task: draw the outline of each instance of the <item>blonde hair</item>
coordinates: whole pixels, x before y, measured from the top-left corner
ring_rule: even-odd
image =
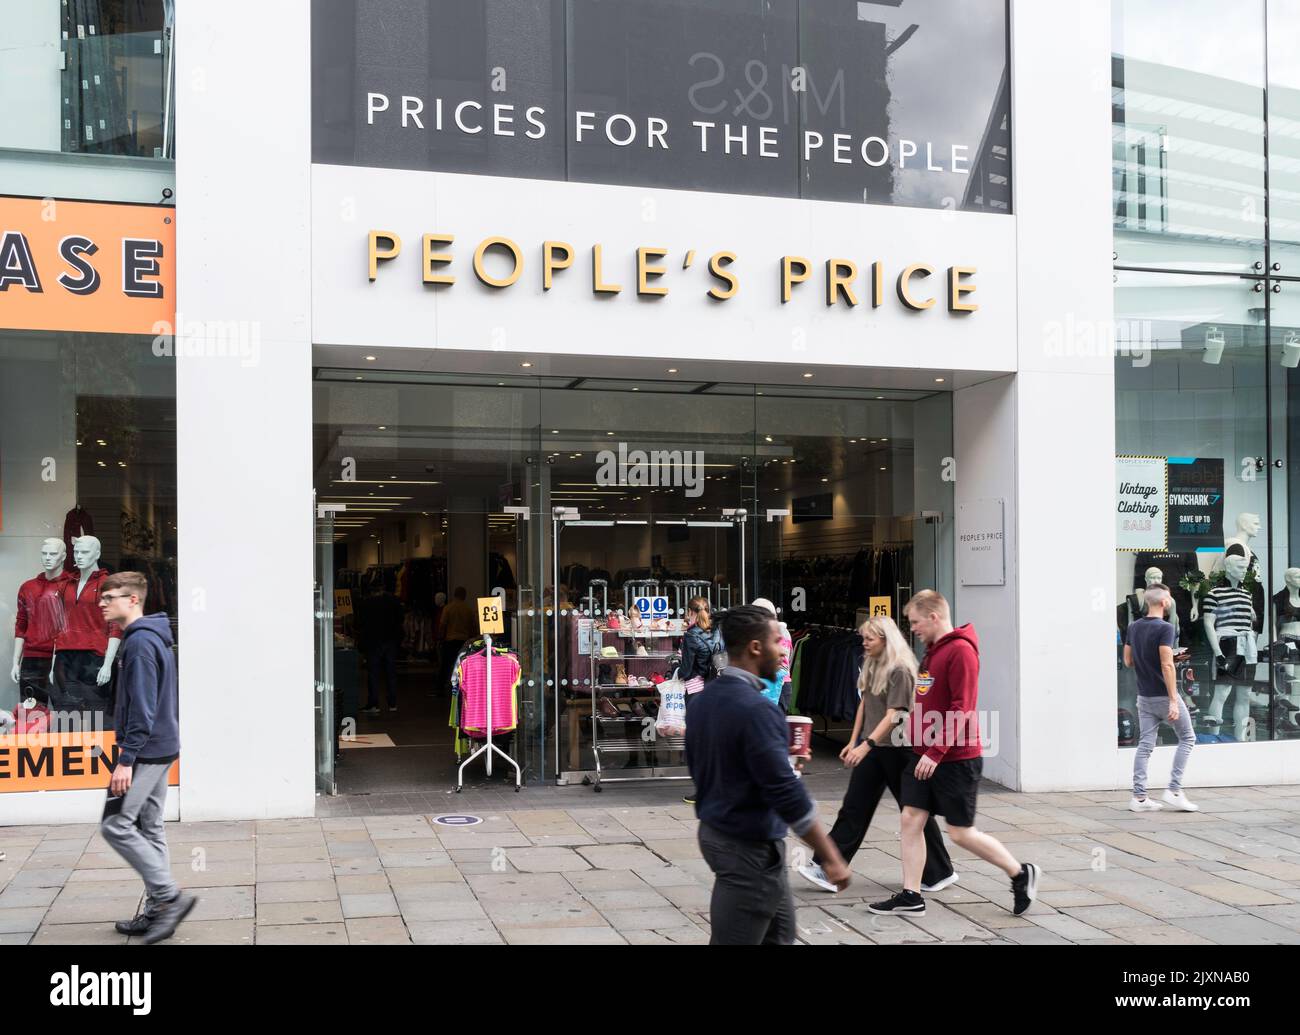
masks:
[[[951,621],[951,614],[949,604],[942,594],[934,590],[920,590],[911,597],[903,609],[904,614],[915,611],[925,614],[936,613],[945,621]]]
[[[689,600],[688,609],[696,615],[692,622],[706,632],[711,631],[712,623],[708,599],[702,596],[698,596]]]
[[[877,696],[884,694],[887,688],[890,674],[900,668],[907,672],[910,681],[914,686],[918,668],[914,654],[894,621],[890,617],[879,616],[868,619],[858,630],[862,634],[869,632],[884,640],[884,648],[878,658],[864,652],[864,659],[858,682],[858,690],[864,694],[869,692]]]

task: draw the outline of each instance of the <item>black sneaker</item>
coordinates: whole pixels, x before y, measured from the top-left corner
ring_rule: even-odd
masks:
[[[135,936],[144,934],[152,924],[154,918],[146,912],[142,912],[131,920],[127,921],[116,921],[114,927],[117,933],[130,936]]]
[[[172,937],[181,921],[187,916],[197,902],[196,896],[182,891],[171,901],[161,903],[155,918],[141,939],[141,944],[152,944]]]
[[[1020,874],[1010,880],[1014,901],[1013,913],[1018,916],[1027,910],[1031,902],[1036,898],[1041,871],[1034,863],[1024,863],[1022,867]]]
[[[683,803],[694,806],[696,803],[696,797],[695,792],[692,791],[683,797]]]
[[[926,904],[920,893],[904,890],[885,901],[869,904],[868,909],[871,913],[881,915],[904,914],[908,915],[923,916],[926,912]]]

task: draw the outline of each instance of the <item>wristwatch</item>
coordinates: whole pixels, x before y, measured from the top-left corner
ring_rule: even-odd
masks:
[[[878,747],[876,743],[871,737],[867,737],[864,742],[871,748],[874,749]]]

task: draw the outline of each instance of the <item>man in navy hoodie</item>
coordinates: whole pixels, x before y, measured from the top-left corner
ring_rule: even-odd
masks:
[[[722,636],[730,663],[692,703],[686,734],[687,761],[696,787],[696,813],[699,820],[698,839],[703,857],[715,875],[710,908],[711,944],[793,944],[796,932],[795,911],[788,880],[784,839],[788,828],[815,850],[829,880],[843,891],[850,879],[848,866],[816,816],[816,807],[788,760],[788,725],[779,708],[762,694],[763,684],[777,676],[782,650],[779,623],[765,610],[752,606],[730,608],[722,619]]]
[[[138,872],[144,881],[147,897],[144,909],[133,920],[116,922],[118,933],[140,936],[145,945],[170,938],[198,899],[180,890],[172,876],[163,818],[170,768],[179,757],[178,690],[169,620],[165,613],[143,615],[148,580],[137,572],[124,572],[108,576],[101,584],[99,606],[106,620],[118,623],[125,631],[117,662],[119,667],[114,722],[118,754],[101,823],[102,837]]]
[[[982,752],[977,710],[979,665],[978,639],[970,623],[954,629],[947,600],[935,590],[921,590],[903,607],[912,629],[927,646],[917,679],[914,708],[908,722],[914,756],[901,775],[901,852],[903,868],[903,890],[888,900],[868,905],[875,914],[925,915],[925,904],[918,890],[926,857],[924,827],[931,814],[943,815],[951,842],[1002,869],[1011,880],[1014,914],[1023,914],[1036,896],[1040,869],[1033,863],[1021,865],[999,841],[975,827],[978,788],[982,773]]]

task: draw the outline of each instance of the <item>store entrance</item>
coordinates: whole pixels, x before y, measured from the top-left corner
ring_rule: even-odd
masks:
[[[584,514],[578,503],[557,504],[552,511],[552,552],[558,604],[553,619],[553,701],[557,723],[555,769],[559,783],[581,782],[599,791],[605,783],[689,778],[683,751],[685,745],[664,694],[686,693],[698,659],[686,645],[688,630],[695,625],[708,634],[727,607],[745,602],[746,512],[743,508],[697,509],[691,514],[657,512],[651,507],[610,512],[602,504]]]
[[[540,744],[520,731],[537,728],[541,720],[542,644],[535,528],[538,418],[535,393],[504,385],[351,372],[345,381],[319,375],[316,383],[315,474],[318,510],[328,510],[332,528],[327,562],[333,596],[332,635],[318,645],[318,672],[331,669],[338,736],[333,783],[338,794],[369,796],[374,806],[433,806],[421,796],[455,788],[460,763],[482,744],[486,731],[461,714],[460,679],[484,661],[477,603],[487,597],[499,602],[504,624],[494,643],[493,683],[518,673],[493,712],[493,741],[519,764],[525,779],[541,774]],[[465,783],[476,787],[488,780],[482,756],[465,768]],[[496,757],[491,782],[514,784],[514,768]],[[329,665],[319,662],[328,644]]]
[[[494,596],[502,607],[510,664],[492,670],[519,674],[495,713],[508,719],[493,737],[523,768],[524,781],[599,786],[629,780],[687,777],[673,724],[659,722],[663,681],[682,676],[682,655],[696,597],[714,622],[729,607],[766,598],[787,628],[792,644],[785,706],[814,717],[825,751],[837,752],[852,723],[860,649],[856,628],[870,612],[899,616],[908,595],[928,585],[952,593],[951,397],[944,393],[848,388],[319,368],[314,382],[316,506],[329,510],[330,532],[318,535],[318,587],[334,605],[318,627],[318,683],[330,682],[339,738],[332,775],[319,765],[320,786],[395,807],[444,805],[461,761],[482,742],[460,692],[460,669],[479,650],[476,601]],[[479,758],[465,769],[466,786],[513,785],[513,768],[495,763],[490,781]]]

